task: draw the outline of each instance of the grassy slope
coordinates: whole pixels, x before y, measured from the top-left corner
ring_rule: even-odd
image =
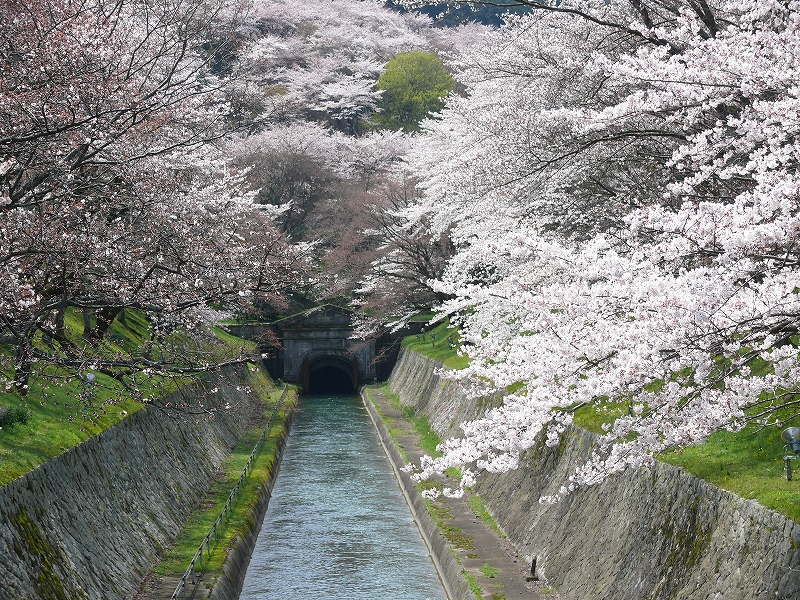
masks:
[[[675,465],[721,488],[732,492],[744,498],[751,499],[800,523],[800,460],[794,462],[793,467],[797,472],[792,481],[787,481],[784,474],[783,448],[785,444],[780,440],[781,429],[775,427],[763,428],[753,425],[739,432],[720,432],[710,437],[705,444],[693,446],[678,452],[671,452],[658,457],[664,462]],[[450,349],[445,339],[451,334],[454,340],[459,341],[457,330],[443,323],[433,330],[436,335],[436,345],[432,344],[430,334],[426,334],[424,340],[419,336],[408,336],[403,341],[403,346],[439,361],[454,369],[462,368],[468,364],[469,358],[458,355],[457,349]],[[594,405],[581,408],[575,413],[575,424],[597,433],[602,433],[602,425],[627,412],[627,403],[601,402]]]
[[[780,430],[774,427],[765,429],[753,426],[738,433],[722,432],[712,435],[705,444],[687,448],[680,452],[672,452],[659,457],[662,461],[679,466],[719,487],[731,491],[744,498],[749,498],[800,523],[800,479],[786,480],[784,473],[783,448],[784,444],[780,438]],[[800,469],[800,465],[795,461],[794,468]]]
[[[29,409],[31,416],[27,423],[0,429],[0,486],[27,473],[49,459],[113,426],[127,416],[143,408],[144,404],[131,400],[118,401],[123,388],[115,379],[97,373],[97,383],[93,386],[91,405],[79,398],[85,390],[82,383],[75,381],[43,389],[35,373],[28,394],[23,398],[13,391],[0,391],[0,405],[9,408],[23,406]],[[149,336],[149,326],[143,315],[136,311],[126,311],[125,325],[116,320],[108,331],[109,351],[113,352],[115,348],[133,349]],[[144,394],[169,392],[177,387],[178,381],[152,381],[150,388],[146,383],[139,386]],[[215,328],[215,333],[221,342],[232,348],[244,347],[247,351],[255,345]],[[71,310],[66,317],[67,330],[75,332],[82,330],[82,314]],[[11,352],[10,347],[0,347],[0,351]]]
[[[444,321],[432,329],[426,326],[426,333],[422,335],[414,335],[405,337],[402,341],[402,346],[434,359],[453,369],[461,369],[469,365],[469,358],[458,353],[460,345],[460,337],[458,329],[450,326],[448,321]],[[449,347],[448,337],[452,338],[454,348]]]
[[[781,428],[760,426],[753,424],[738,432],[721,431],[709,437],[706,443],[659,455],[659,460],[679,467],[721,488],[732,492],[744,498],[751,499],[800,523],[800,477],[787,482],[784,473],[784,442],[780,440]],[[606,402],[577,409],[574,424],[602,434],[602,424],[607,423],[627,410],[627,403]],[[800,463],[792,465],[800,470]]]
[[[114,379],[98,373],[94,391],[94,401],[92,407],[79,399],[83,385],[77,381],[43,389],[35,372],[28,393],[24,398],[12,391],[0,391],[0,405],[7,407],[24,406],[30,410],[31,416],[27,423],[5,428],[0,432],[0,486],[30,471],[49,459],[113,426],[128,415],[141,409],[144,404],[130,400],[114,403],[106,403],[118,395],[121,386]],[[108,334],[122,337],[121,345],[131,348],[138,344],[147,333],[147,324],[141,316],[133,313],[127,315],[125,326],[115,321]],[[72,312],[67,315],[67,328],[75,331],[79,330],[79,313]]]

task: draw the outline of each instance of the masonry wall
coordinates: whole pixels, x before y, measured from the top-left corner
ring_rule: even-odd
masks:
[[[207,409],[229,403],[237,409],[217,411],[213,418],[171,418],[153,407],[139,411],[103,433],[67,451],[24,476],[0,488],[0,597],[4,600],[110,600],[131,598],[161,551],[179,531],[186,518],[208,488],[223,460],[256,414],[264,408],[256,397],[236,388],[247,381],[247,372],[243,369],[230,369],[207,387],[219,390],[203,400]]]
[[[576,427],[569,429],[559,447],[549,448],[541,440],[525,453],[518,469],[504,475],[484,475],[475,488],[522,555],[536,557],[538,570],[557,588],[563,600],[608,599],[776,599],[793,600],[800,598],[800,525],[755,503],[720,489],[673,466],[657,463],[654,468],[622,473],[597,486],[581,489],[556,505],[540,505],[539,497],[557,492],[580,458],[587,457],[596,435]],[[402,401],[427,415],[433,428],[443,437],[457,433],[459,423],[483,413],[487,406],[500,402],[498,398],[470,399],[457,384],[438,375],[441,364],[415,353],[403,351],[389,382]]]

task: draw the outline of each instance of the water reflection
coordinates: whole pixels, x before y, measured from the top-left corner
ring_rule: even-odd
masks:
[[[445,596],[433,566],[359,398],[354,396],[316,396],[304,398],[289,440],[271,502],[245,580],[241,600],[307,599],[388,600],[444,600]]]

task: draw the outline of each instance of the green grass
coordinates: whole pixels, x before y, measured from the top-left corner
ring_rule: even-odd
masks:
[[[437,446],[441,443],[441,439],[438,435],[432,428],[426,416],[416,414],[414,408],[410,406],[407,406],[402,409],[403,416],[414,425],[415,430],[420,436],[419,447],[428,454],[434,458],[442,456],[443,453],[437,450]],[[457,467],[449,467],[444,472],[445,475],[461,480],[461,469]]]
[[[419,446],[428,454],[435,456],[442,456],[437,452],[436,448],[441,441],[438,435],[432,429],[426,416],[417,416],[413,407],[407,406],[402,409],[403,417],[412,423],[416,432],[420,435]]]
[[[0,390],[0,405],[9,409],[20,407],[29,409],[30,417],[27,423],[19,423],[0,429],[0,485],[8,483],[74,446],[96,435],[143,408],[145,404],[134,399],[119,381],[102,373],[96,373],[96,383],[90,386],[53,366],[35,365],[27,395],[21,396],[14,389]],[[142,311],[126,310],[124,320],[115,319],[97,351],[104,355],[135,351],[150,337],[150,325]],[[194,379],[186,376],[168,378],[138,376],[132,383],[144,399],[164,396]],[[253,342],[242,340],[215,328],[218,350],[229,355],[249,350],[254,346]],[[65,329],[69,338],[76,344],[84,343],[79,334],[83,329],[82,312],[72,309],[65,314]],[[8,356],[14,351],[9,345],[0,347],[0,351]]]
[[[473,538],[464,532],[461,528],[450,525],[445,521],[453,517],[446,504],[425,499],[425,506],[434,523],[443,536],[453,547],[468,552],[467,556],[471,558],[477,557]],[[394,409],[400,411],[404,419],[412,423],[421,437],[420,447],[431,455],[439,456],[435,449],[440,441],[438,436],[431,428],[427,418],[415,414],[413,407],[402,405],[399,396],[390,390],[388,383],[376,388],[383,394]],[[397,422],[383,413],[375,402],[372,393],[374,388],[368,386],[366,390],[368,396],[386,425],[398,449],[396,435],[404,430],[395,426]],[[483,600],[481,589],[472,575],[466,570],[461,571],[477,600]],[[421,492],[427,489],[440,488],[440,484],[430,480],[424,480],[416,484],[417,489]],[[461,473],[456,469],[448,469],[447,474],[458,477]],[[403,458],[407,463],[407,457],[403,452]],[[462,564],[460,560],[456,557],[457,563]]]
[[[402,412],[404,408],[401,402],[399,397],[396,393],[392,391],[388,383],[384,383],[376,389],[383,394],[389,402],[394,409]]]
[[[437,314],[433,312],[422,312],[424,313],[419,313],[410,318],[408,322],[415,323],[422,323],[426,324],[430,322]]]
[[[391,390],[388,384],[383,384],[379,389],[395,409],[400,411],[404,419],[412,423],[416,431],[420,436],[420,448],[433,457],[438,457],[443,454],[435,449],[442,440],[431,427],[427,417],[416,415],[414,408],[410,406],[403,406],[398,395]],[[391,426],[395,424],[394,420],[383,414],[372,399],[371,390],[367,387],[367,393],[384,421],[405,462],[408,462],[407,454],[397,443],[397,436],[404,431],[400,428]],[[461,469],[457,467],[451,467],[445,470],[445,474],[456,479],[461,479]]]
[[[388,431],[404,462],[408,463],[408,457],[407,453],[398,442],[398,437],[403,434],[404,429],[398,426],[400,422],[383,412],[380,407],[375,401],[371,391],[374,389],[368,386],[366,389],[367,395],[386,426]],[[402,413],[405,411],[400,402],[399,396],[391,391],[388,383],[376,388],[382,392],[389,402],[391,406]]]
[[[427,453],[434,457],[438,457],[443,454],[435,449],[442,440],[431,427],[428,419],[424,416],[417,416],[413,407],[409,406],[403,406],[398,395],[392,391],[388,383],[386,383],[377,388],[386,398],[394,409],[400,411],[404,419],[412,423],[417,433],[421,436],[420,447]],[[384,414],[374,400],[371,387],[367,387],[367,394],[384,422],[404,461],[408,462],[407,454],[397,441],[398,435],[402,433],[403,429],[397,426],[396,420]],[[457,467],[451,467],[445,470],[446,475],[461,480],[461,469]]]
[[[451,510],[442,503],[425,499],[425,505],[431,518],[444,537],[453,547],[466,551],[475,551],[474,541],[472,537],[464,532],[461,528],[447,524],[446,520],[452,518]]]
[[[31,415],[27,423],[14,425],[0,430],[0,486],[25,474],[51,458],[107,429],[131,414],[141,409],[144,405],[133,400],[117,401],[118,390],[114,380],[103,375],[97,375],[95,402],[90,406],[80,399],[81,385],[78,381],[44,391],[35,380],[26,398],[10,392],[0,393],[0,404],[9,408],[20,406],[29,408]]]
[[[574,424],[585,429],[598,433],[604,433],[602,426],[611,423],[617,418],[627,413],[627,402],[615,402],[604,400],[600,400],[591,404],[579,408],[575,411],[573,420]]]
[[[254,351],[257,345],[254,341],[242,339],[231,334],[218,327],[213,327],[212,331],[218,339],[227,345],[230,349],[238,349],[242,352],[249,352]]]
[[[494,578],[500,573],[500,569],[493,567],[487,563],[484,563],[479,569],[482,574],[489,578]]]
[[[417,334],[405,337],[402,341],[403,346],[440,362],[446,366],[456,370],[465,368],[469,364],[470,360],[467,356],[459,355],[459,351],[461,344],[460,335],[457,328],[449,326],[449,321],[445,320],[434,328],[423,335]],[[447,338],[452,338],[455,347],[451,348]]]
[[[21,396],[13,390],[0,391],[0,405],[10,408],[25,407],[30,411],[30,418],[26,424],[18,424],[0,430],[0,486],[25,474],[51,458],[111,427],[129,415],[143,408],[144,404],[130,399],[120,400],[123,390],[121,383],[112,378],[98,373],[95,385],[89,386],[76,379],[69,380],[54,367],[35,366],[27,395]],[[148,326],[142,314],[135,311],[126,311],[125,324],[115,321],[109,330],[109,352],[121,346],[136,347],[148,334]],[[65,316],[66,330],[77,343],[77,331],[82,331],[82,314],[76,310],[69,310]],[[3,351],[12,352],[7,346]]]
[[[384,423],[390,436],[394,442],[404,462],[408,463],[408,455],[398,442],[398,437],[403,433],[403,429],[397,426],[398,422],[394,419],[384,413],[378,403],[376,403],[372,393],[373,388],[369,386],[365,388],[368,397],[381,419]],[[387,384],[378,389],[384,392],[389,400],[393,407],[399,408],[399,398],[395,394],[391,398],[387,395],[391,393]]]
[[[281,390],[273,390],[261,424],[247,431],[235,447],[222,467],[223,475],[214,483],[198,509],[192,513],[187,523],[154,571],[156,575],[180,574],[185,571],[218,516],[237,481],[261,433],[274,404],[280,395]],[[287,404],[270,430],[269,435],[253,464],[252,470],[228,517],[219,530],[217,540],[212,539],[210,561],[204,554],[203,567],[205,572],[214,575],[219,575],[227,555],[225,549],[230,548],[236,537],[241,536],[257,525],[252,519],[251,512],[259,497],[260,491],[268,480],[276,465],[276,453],[278,440],[286,434],[288,415],[296,403],[296,392],[291,392],[287,397]]]
[[[679,452],[671,452],[658,457],[664,462],[682,467],[689,472],[719,487],[730,491],[742,497],[751,499],[800,523],[800,477],[787,482],[784,472],[784,442],[779,438],[783,428],[771,427],[763,428],[754,424],[739,432],[720,432],[709,437],[705,444],[688,447]],[[793,468],[800,470],[800,461],[794,461]]]
[[[462,568],[462,574],[465,578],[472,592],[475,596],[477,600],[483,600],[482,591],[480,587],[472,574]]]
[[[414,408],[411,406],[403,406],[398,395],[392,391],[388,383],[386,383],[377,388],[386,398],[392,407],[401,412],[403,419],[413,424],[415,430],[420,436],[420,447],[427,453],[433,456],[441,456],[441,453],[437,453],[436,446],[442,441],[431,427],[427,417],[416,415]],[[385,422],[388,417],[380,412],[379,408],[378,410]],[[368,387],[368,395],[372,400],[371,391]]]
[[[721,488],[732,492],[744,498],[751,499],[800,523],[800,461],[794,461],[793,468],[798,469],[798,477],[790,482],[786,480],[784,472],[784,443],[780,437],[783,427],[764,427],[752,423],[739,432],[721,431],[709,437],[705,443],[666,453],[659,456],[660,461],[682,467],[687,471]],[[575,413],[574,423],[596,433],[602,433],[602,425],[627,412],[627,401],[617,403],[606,401],[579,408]]]
[[[506,538],[507,537],[490,513],[488,512],[482,499],[477,494],[471,494],[468,500],[468,503],[474,514],[493,530],[502,538]]]

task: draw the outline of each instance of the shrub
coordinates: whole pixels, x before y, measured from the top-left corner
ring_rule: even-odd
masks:
[[[0,415],[0,427],[9,427],[18,423],[25,424],[30,418],[31,414],[28,408],[21,406],[17,406],[9,409],[4,415]]]

